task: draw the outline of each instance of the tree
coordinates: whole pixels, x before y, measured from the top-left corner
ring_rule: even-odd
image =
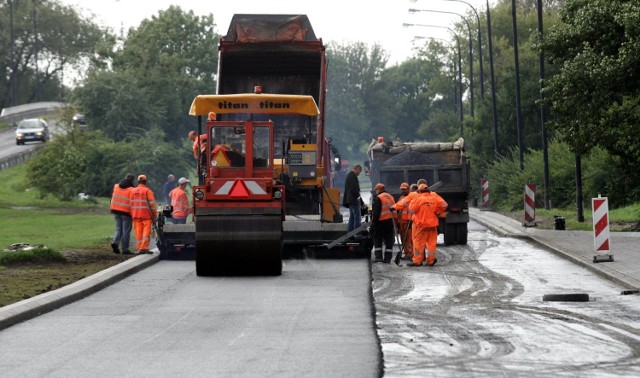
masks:
[[[548,60],[560,68],[559,73],[549,79],[546,88],[547,103],[553,110],[552,128],[561,132],[573,151],[582,154],[598,146],[623,159],[629,166],[637,167],[640,162],[640,140],[630,136],[637,132],[640,121],[640,16],[638,0],[567,0],[560,12],[562,22],[553,26],[541,46]]]
[[[385,67],[387,60],[387,55],[378,45],[370,46],[360,43],[344,44],[330,43],[327,48],[328,72],[326,117],[327,135],[332,137],[334,145],[338,147],[343,158],[354,159],[362,159],[362,151],[368,144],[372,125],[371,118],[367,113],[367,100],[375,83],[379,80],[381,72]]]
[[[197,16],[192,11],[184,12],[179,6],[171,6],[150,19],[143,20],[139,27],[130,29],[128,35],[121,48],[114,53],[111,66],[94,66],[83,86],[76,94],[81,108],[86,110],[87,118],[100,130],[117,141],[133,136],[142,136],[144,132],[156,126],[164,132],[165,138],[180,146],[194,120],[187,113],[194,97],[199,94],[215,92],[215,75],[217,68],[217,56],[216,49],[218,37],[214,32],[213,15]]]
[[[89,20],[82,17],[72,8],[51,0],[25,1],[12,0],[12,13],[8,2],[1,2],[0,7],[0,66],[2,70],[0,74],[0,108],[10,105],[12,84],[16,89],[16,104],[30,103],[36,99],[36,87],[40,88],[40,100],[60,100],[62,75],[66,68],[72,68],[85,59],[95,58],[101,51],[99,47],[109,39],[109,35]],[[34,35],[34,10],[36,17],[36,24],[37,35]],[[10,16],[13,15],[13,34],[10,25]],[[36,50],[38,60],[36,73]]]

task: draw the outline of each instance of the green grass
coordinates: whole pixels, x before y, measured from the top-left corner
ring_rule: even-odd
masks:
[[[0,251],[0,265],[23,262],[39,262],[44,261],[48,262],[52,261],[65,262],[66,260],[62,254],[54,250],[46,248],[37,248],[37,249],[21,251],[15,251],[6,252]]]
[[[6,248],[11,244],[16,243],[42,244],[51,249],[58,250],[87,247],[106,243],[114,230],[114,221],[108,210],[108,199],[101,198],[96,205],[82,200],[62,201],[52,198],[39,199],[37,192],[28,188],[25,182],[25,172],[26,164],[0,171],[0,217],[3,221],[0,230],[0,250]]]
[[[590,208],[584,208],[584,222],[577,222],[577,209],[552,209],[548,210],[540,208],[536,208],[536,222],[541,228],[554,229],[554,216],[560,216],[565,218],[565,225],[567,230],[577,230],[590,231],[593,229],[592,212]],[[609,215],[610,231],[635,231],[634,227],[640,222],[640,204],[635,204],[627,207],[610,210]],[[520,212],[509,212],[510,216],[520,221],[524,222],[524,210]]]

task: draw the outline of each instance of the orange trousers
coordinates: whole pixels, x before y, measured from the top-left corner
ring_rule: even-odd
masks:
[[[152,219],[133,219],[133,227],[137,243],[137,251],[139,252],[143,250],[149,250],[150,239],[152,227]]]
[[[436,249],[438,232],[437,231],[437,227],[423,227],[413,224],[412,231],[412,236],[414,248],[413,261],[416,264],[423,264],[424,252],[426,246],[427,252],[427,264],[432,264],[436,258]]]
[[[412,232],[408,221],[398,223],[398,231],[400,235],[401,241],[404,247],[404,255],[412,258],[413,254]],[[407,231],[408,227],[410,229]]]

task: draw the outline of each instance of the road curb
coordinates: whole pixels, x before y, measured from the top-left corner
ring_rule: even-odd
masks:
[[[58,308],[75,301],[88,296],[134,273],[154,264],[159,261],[159,254],[155,253],[152,255],[142,255],[134,257],[116,265],[73,283],[52,291],[9,305],[0,308],[0,330]]]

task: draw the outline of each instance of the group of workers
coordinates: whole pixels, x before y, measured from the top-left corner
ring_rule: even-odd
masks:
[[[436,193],[429,190],[426,180],[421,179],[415,184],[402,183],[400,187],[402,194],[397,202],[391,194],[387,193],[384,184],[379,183],[373,188],[376,194],[372,199],[372,219],[371,226],[374,238],[374,262],[390,263],[392,256],[395,235],[399,234],[405,259],[412,260],[406,266],[413,267],[422,266],[425,259],[425,248],[426,252],[426,266],[433,266],[437,263],[436,250],[439,223],[438,216],[446,210],[448,205],[442,197]],[[382,249],[383,241],[385,246],[385,251],[383,256]]]
[[[149,249],[151,234],[156,221],[157,209],[156,199],[154,193],[147,185],[147,177],[143,173],[137,177],[138,186],[134,186],[133,182],[134,178],[133,174],[128,174],[114,186],[110,206],[110,210],[115,219],[116,227],[111,246],[115,254],[135,254],[130,249],[130,235],[132,227],[136,238],[138,254],[153,254]],[[191,182],[183,177],[178,180],[178,186],[173,188],[167,195],[171,202],[173,224],[184,224],[189,214],[193,212],[189,204],[188,195],[185,187]],[[170,182],[173,175],[169,175],[168,182]]]
[[[436,252],[439,220],[438,216],[448,209],[448,205],[444,199],[436,193],[431,191],[425,179],[420,179],[415,184],[401,183],[400,188],[402,193],[397,203],[392,195],[388,193],[383,183],[376,184],[374,188],[375,194],[372,198],[372,209],[370,231],[374,240],[374,255],[373,262],[391,263],[396,235],[400,235],[400,240],[404,254],[404,259],[411,260],[406,266],[413,267],[422,266],[425,261],[425,248],[427,252],[426,259],[426,266],[433,266],[437,263]],[[361,209],[362,203],[358,178],[362,170],[361,165],[355,165],[347,175],[342,205],[349,208],[350,213],[348,227],[348,233],[357,229],[361,226]],[[383,253],[383,243],[386,248]]]

